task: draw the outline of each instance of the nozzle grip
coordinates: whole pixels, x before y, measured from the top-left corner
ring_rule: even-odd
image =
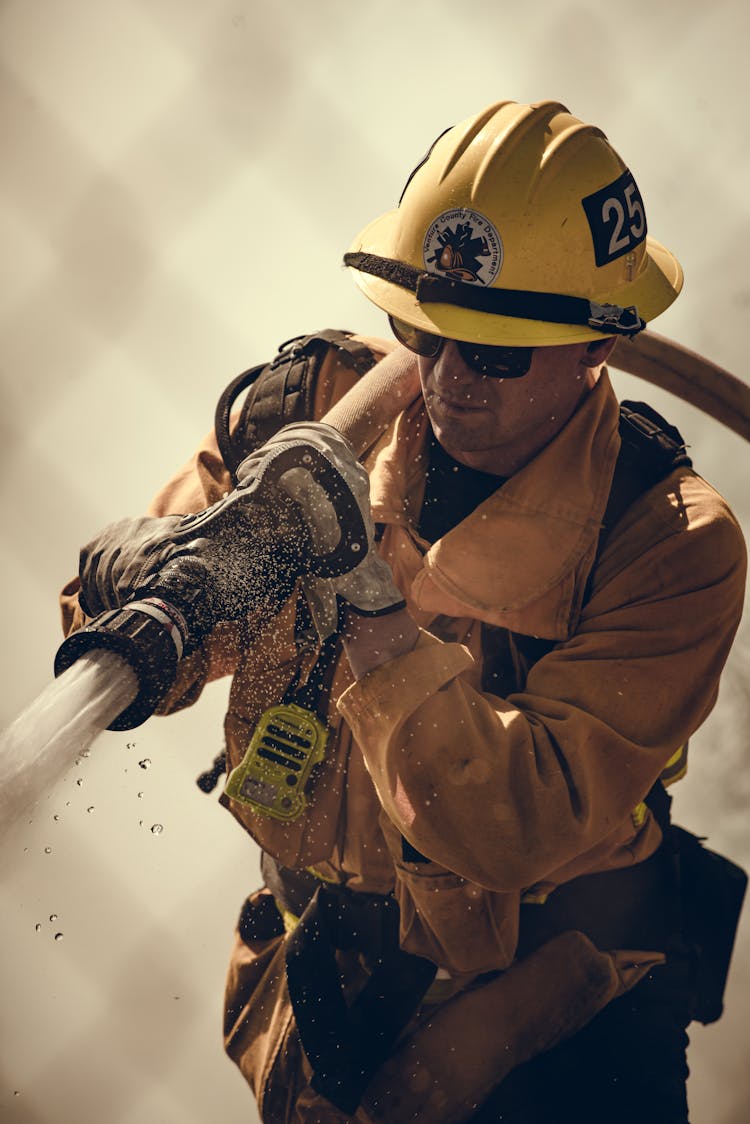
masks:
[[[305,443],[291,444],[270,462],[264,478],[275,485],[290,468],[300,467],[308,471],[318,485],[322,488],[333,507],[341,536],[337,545],[325,555],[312,555],[310,559],[312,572],[318,577],[325,578],[337,577],[350,571],[364,558],[368,547],[367,530],[358,504],[343,476],[323,453],[313,445]]]
[[[285,492],[280,482],[285,473],[291,469],[301,468],[309,472],[333,506],[340,533],[340,540],[330,552],[320,555],[308,550],[306,558],[314,575],[324,578],[337,577],[350,571],[364,558],[368,547],[367,530],[357,501],[342,475],[325,455],[312,444],[301,441],[279,442],[260,464],[257,473],[246,483],[240,483],[234,491],[205,510],[184,516],[177,528],[170,536],[175,543],[182,543],[215,532],[221,522],[228,521],[237,505],[245,506],[250,504],[272,509],[281,499],[294,509],[298,506]]]

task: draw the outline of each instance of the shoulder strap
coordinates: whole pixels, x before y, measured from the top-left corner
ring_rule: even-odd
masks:
[[[281,344],[276,356],[270,363],[260,364],[238,375],[221,394],[215,413],[215,427],[218,445],[225,463],[234,478],[237,468],[245,456],[260,446],[284,425],[308,419],[312,416],[316,377],[329,350],[335,347],[345,362],[361,376],[375,364],[377,358],[368,346],[352,337],[352,333],[344,330],[326,329],[309,335],[296,337]],[[230,432],[231,411],[239,396],[249,390],[234,431]]]
[[[584,606],[590,597],[594,573],[611,531],[634,502],[678,467],[693,465],[680,432],[647,403],[624,400],[620,405],[619,429],[621,444],[613,475],[612,483],[599,537],[595,559],[588,580],[583,599]],[[554,641],[513,633],[513,640],[530,666],[552,649]]]
[[[620,405],[619,429],[621,442],[597,550],[597,561],[602,551],[609,533],[636,499],[662,480],[677,467],[692,465],[682,434],[655,410],[645,402],[623,401]]]
[[[611,531],[634,502],[678,467],[692,467],[681,433],[645,402],[623,401],[620,405],[619,428],[621,443],[599,537],[596,554],[583,599],[584,604],[589,600],[594,573]],[[665,835],[670,823],[670,809],[672,800],[660,778],[646,796],[645,801]],[[530,666],[554,648],[554,641],[514,634],[513,640]]]

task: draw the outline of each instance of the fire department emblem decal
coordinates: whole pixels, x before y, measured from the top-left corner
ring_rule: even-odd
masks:
[[[503,259],[502,241],[498,232],[491,222],[481,214],[472,210],[460,208],[443,212],[432,223],[426,233],[423,246],[424,259],[427,270],[454,280],[485,285],[490,285],[500,272]]]

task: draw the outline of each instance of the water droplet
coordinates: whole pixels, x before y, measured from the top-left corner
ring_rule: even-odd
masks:
[[[162,833],[163,829],[163,825],[158,823],[154,823],[150,829],[153,834],[157,835]]]
[[[144,795],[143,791],[139,791],[137,794],[137,798],[141,799]]]
[[[44,848],[44,853],[47,854],[51,854],[52,852],[52,848],[48,846]]]
[[[54,940],[56,941],[60,941],[62,940],[64,935],[62,932],[59,932],[54,935]]]
[[[83,783],[83,778],[79,778],[76,782],[76,785],[80,787]]]
[[[58,916],[56,913],[52,913],[49,918],[50,922],[54,922],[57,920]]]
[[[58,822],[60,817],[59,816],[58,814],[54,814],[53,816],[53,820],[56,822]]]
[[[95,806],[92,805],[87,808],[87,813],[91,813],[95,810]]]
[[[139,765],[143,770],[148,769],[151,765],[151,761],[149,758],[145,758],[139,761]]]
[[[35,930],[36,932],[40,932],[42,928],[41,924],[39,923],[38,922],[35,926]]]
[[[20,1096],[20,1091],[16,1090],[15,1089],[13,1094],[15,1098],[16,1097]]]

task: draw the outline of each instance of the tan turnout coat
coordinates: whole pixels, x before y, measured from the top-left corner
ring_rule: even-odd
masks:
[[[307,868],[357,889],[395,893],[401,908],[401,944],[438,964],[444,996],[463,990],[480,973],[503,971],[514,963],[521,895],[542,898],[556,886],[579,875],[631,865],[654,853],[661,832],[643,802],[645,794],[711,710],[742,607],[746,557],[740,529],[724,500],[690,468],[680,468],[633,504],[610,535],[583,603],[619,445],[617,403],[606,372],[551,444],[439,542],[429,545],[415,531],[423,491],[427,424],[421,398],[398,415],[367,458],[374,520],[385,525],[381,548],[422,632],[416,649],[353,683],[345,659],[339,661],[331,694],[329,751],[312,784],[306,816],[291,825],[265,818],[222,798],[253,837],[286,867]],[[283,977],[281,939],[247,946],[237,937],[228,983],[227,1047],[253,1086],[266,1119],[335,1120],[307,1090],[293,1107],[309,1073],[295,1040]],[[297,665],[291,603],[276,619],[220,626],[200,651],[184,662],[163,712],[194,702],[207,679],[233,674],[225,729],[230,766],[241,760],[259,714],[279,698]],[[154,500],[152,515],[200,510],[232,487],[212,437]],[[518,689],[503,697],[482,690],[482,625],[487,638],[511,632],[553,640],[556,645],[527,672],[520,652],[510,646]],[[638,979],[660,954],[612,949],[603,1001]],[[318,418],[356,378],[333,354],[327,359],[317,389]],[[545,1003],[555,1004],[554,989],[518,976],[522,1007],[545,1019]],[[434,1082],[423,1103],[423,1119],[452,1119]],[[81,622],[73,582],[64,595],[65,628]],[[403,862],[401,836],[431,861]],[[370,1098],[361,1119],[380,1118]],[[575,950],[565,970],[575,979]],[[383,1119],[398,1119],[397,1109],[383,1110]],[[457,1035],[473,1033],[470,1019]]]

